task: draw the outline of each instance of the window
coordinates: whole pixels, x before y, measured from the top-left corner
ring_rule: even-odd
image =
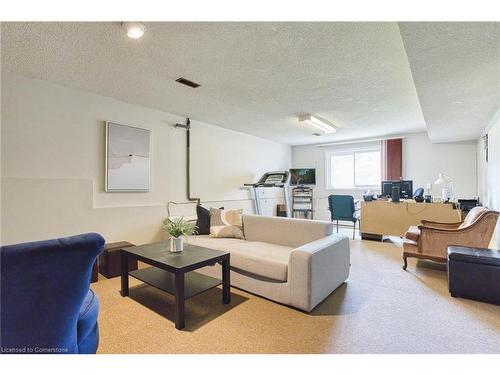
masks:
[[[380,150],[365,150],[361,151],[356,151],[339,153],[331,152],[326,153],[327,181],[327,188],[332,189],[347,189],[373,187],[379,187],[381,180],[381,154]]]

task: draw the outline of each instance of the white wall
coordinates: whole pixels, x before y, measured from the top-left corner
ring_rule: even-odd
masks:
[[[426,187],[427,182],[434,183],[441,171],[453,179],[456,198],[471,198],[477,195],[476,182],[476,142],[444,143],[432,144],[425,133],[417,133],[404,136],[403,141],[403,178],[413,180],[413,188]],[[293,168],[316,168],[317,185],[315,189],[316,205],[315,219],[329,220],[327,197],[331,194],[351,194],[357,199],[361,199],[365,190],[325,190],[325,151],[339,151],[347,149],[357,149],[372,146],[381,142],[371,142],[346,144],[326,147],[312,146],[293,146],[292,159]],[[440,196],[439,189],[433,189],[432,195]],[[373,193],[380,194],[380,188]]]
[[[108,242],[125,240],[137,243],[144,243],[162,238],[161,223],[166,215],[166,202],[171,201],[186,201],[185,130],[172,128],[176,122],[185,122],[184,118],[94,94],[67,88],[44,81],[3,74],[2,79],[2,224],[3,244],[79,233],[92,230],[103,234]],[[240,188],[244,183],[256,181],[265,171],[289,169],[291,161],[291,147],[193,120],[191,136],[191,177],[192,195],[201,198],[206,206],[242,207],[247,212],[253,212],[253,202],[248,191]],[[104,124],[106,120],[152,129],[152,190],[146,193],[104,193],[104,155],[105,137]],[[281,191],[267,188],[263,193],[264,213],[271,214],[282,200]],[[193,206],[175,206],[172,214],[191,214]]]
[[[455,191],[455,199],[462,198],[471,198],[477,195],[477,191],[476,142],[431,143],[426,133],[408,134],[403,139],[403,174],[405,178],[413,180],[413,188],[422,187],[425,189],[427,183],[432,183],[437,179],[440,172],[452,178]],[[432,195],[440,197],[441,193],[438,187],[433,187]]]
[[[488,207],[496,210],[500,210],[500,116],[497,119],[487,132],[488,136],[488,161],[486,161],[486,153],[483,141],[480,139],[477,144],[478,185],[478,193],[483,204]],[[496,234],[490,246],[496,248],[500,248],[500,221],[497,226]]]

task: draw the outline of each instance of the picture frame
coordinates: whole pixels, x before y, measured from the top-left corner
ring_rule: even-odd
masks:
[[[151,130],[146,128],[132,126],[110,121],[105,121],[106,135],[105,160],[105,192],[146,192],[150,191],[151,179]]]

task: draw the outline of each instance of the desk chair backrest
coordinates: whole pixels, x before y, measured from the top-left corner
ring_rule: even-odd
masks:
[[[331,220],[355,221],[354,217],[355,207],[354,200],[353,196],[347,195],[330,195],[328,198],[329,205],[329,209],[331,214]]]

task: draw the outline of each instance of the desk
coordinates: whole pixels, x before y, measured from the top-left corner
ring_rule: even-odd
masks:
[[[368,202],[361,202],[361,211],[360,230],[362,237],[389,235],[402,237],[410,226],[416,226],[420,225],[422,220],[426,220],[449,223],[461,222],[461,215],[460,210],[454,209],[452,204],[416,202],[412,200],[395,203],[382,200]]]

